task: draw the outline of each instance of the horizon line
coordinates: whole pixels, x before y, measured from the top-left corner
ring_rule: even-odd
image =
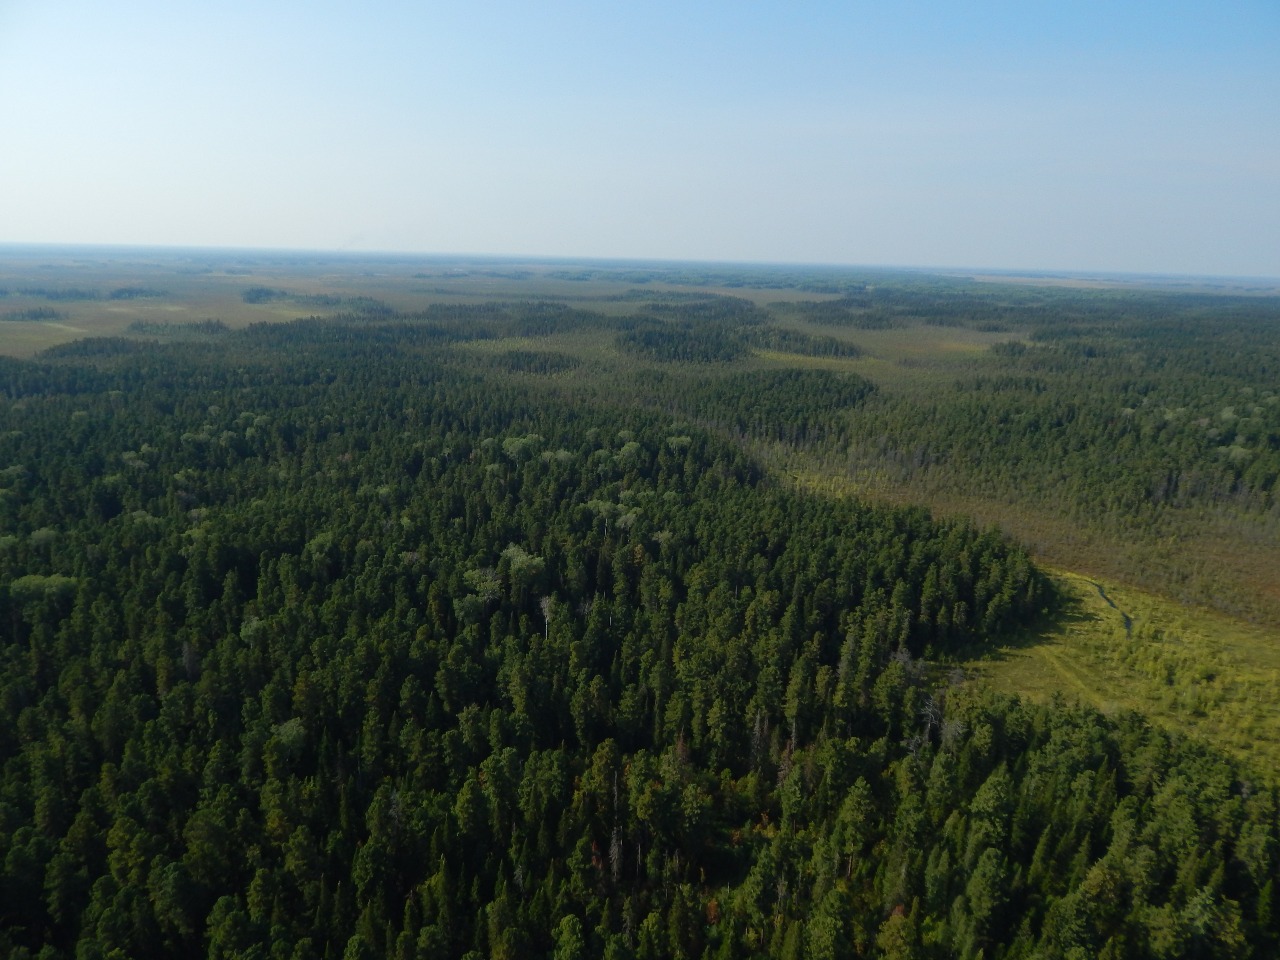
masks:
[[[1280,284],[1280,275],[1267,275],[1128,270],[1107,268],[1016,267],[1003,266],[884,264],[822,261],[750,260],[663,257],[420,251],[298,247],[42,241],[33,242],[0,240],[0,253],[16,252],[75,251],[192,254],[235,256],[280,256],[364,260],[384,259],[552,264],[683,266],[759,269],[859,270],[939,275],[994,276],[1031,279],[1180,280],[1255,281]]]

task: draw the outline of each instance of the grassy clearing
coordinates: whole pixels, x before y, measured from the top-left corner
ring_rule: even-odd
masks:
[[[871,354],[892,361],[927,361],[933,363],[945,362],[957,358],[971,358],[981,354],[994,344],[1017,338],[1009,332],[995,331],[980,331],[962,327],[918,324],[877,330],[855,330],[847,334],[847,338]],[[824,333],[833,334],[837,328],[815,327]]]
[[[21,358],[29,357],[44,349],[89,335],[84,329],[64,322],[34,321],[0,321],[0,354]]]
[[[605,361],[618,358],[620,354],[614,343],[616,336],[612,331],[586,330],[547,336],[516,336],[466,341],[453,345],[457,350],[483,355],[500,354],[514,350],[534,352],[564,353],[586,361]]]
[[[925,324],[869,330],[792,321],[785,324],[801,332],[818,336],[830,336],[859,347],[864,354],[856,358],[814,358],[763,351],[761,357],[789,365],[837,369],[862,375],[888,391],[931,389],[943,379],[970,373],[983,366],[985,353],[994,344],[1020,338],[1008,332],[979,331],[966,328]],[[827,364],[826,360],[838,360],[839,366]]]
[[[1080,699],[1104,711],[1136,710],[1166,728],[1209,741],[1266,770],[1280,769],[1280,700],[1274,695],[1280,684],[1280,633],[1114,583],[1055,569],[1050,573],[1065,601],[1062,615],[1053,626],[969,665],[997,688],[1041,701],[1060,695]]]
[[[1086,702],[1103,711],[1134,710],[1167,729],[1204,739],[1268,771],[1280,768],[1280,627],[1254,624],[1126,585],[1120,577],[1072,572],[1046,563],[1046,552],[1095,560],[1088,569],[1123,570],[1124,554],[1094,535],[1049,517],[1015,517],[1005,509],[1000,526],[1013,533],[1030,533],[1039,562],[1050,574],[1064,601],[1061,616],[1051,625],[967,665],[1000,690],[1045,702],[1057,695]],[[794,456],[780,448],[757,451],[796,486],[827,496],[851,496],[897,504],[926,502],[937,514],[975,516],[981,522],[995,522],[995,504],[985,504],[987,516],[970,501],[935,503],[875,472],[844,476],[800,468]]]
[[[790,369],[826,370],[837,372],[858,372],[859,365],[865,364],[865,359],[858,358],[815,356],[771,350],[752,349],[752,355],[769,367],[780,367]]]

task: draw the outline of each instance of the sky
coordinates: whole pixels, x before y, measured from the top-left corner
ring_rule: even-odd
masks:
[[[596,2],[237,0],[0,0],[0,242],[189,246],[1151,273],[1280,277],[1280,4],[1276,0],[932,2]]]

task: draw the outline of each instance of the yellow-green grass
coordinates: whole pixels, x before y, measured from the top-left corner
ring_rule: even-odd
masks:
[[[855,358],[816,358],[772,351],[760,351],[759,356],[782,365],[844,370],[860,374],[887,391],[924,388],[983,367],[987,350],[994,344],[1020,338],[1008,332],[981,331],[958,327],[922,324],[873,330],[790,321],[786,325],[804,333],[820,336],[829,336],[858,347],[863,354]]]
[[[1058,693],[1108,711],[1130,709],[1171,730],[1202,738],[1264,770],[1280,771],[1280,629],[1264,594],[1254,609],[1266,622],[1260,625],[1134,587],[1124,581],[1125,550],[1098,533],[1080,529],[1060,518],[969,498],[924,495],[876,471],[840,475],[804,465],[794,452],[778,445],[756,449],[765,462],[799,488],[827,496],[852,496],[892,504],[923,503],[939,515],[976,516],[980,523],[996,523],[1031,546],[1039,566],[1048,571],[1064,603],[1061,615],[1053,624],[969,665],[998,689],[1044,702]],[[1278,550],[1246,550],[1229,567],[1205,573],[1206,581],[1238,586],[1242,594],[1259,587],[1245,577],[1249,567],[1255,579],[1274,581]],[[1073,572],[1053,564],[1065,557],[1079,559],[1088,573]],[[1178,559],[1197,547],[1185,542],[1173,549]],[[1205,550],[1214,541],[1205,534]]]
[[[36,321],[0,321],[0,354],[18,358],[29,357],[44,349],[90,335],[85,328],[66,322]]]
[[[181,325],[215,318],[233,327],[242,327],[254,322],[292,320],[307,313],[292,304],[270,303],[262,305],[245,305],[236,293],[236,297],[215,297],[207,295],[181,300],[167,298],[121,302],[97,301],[45,304],[39,306],[52,306],[61,315],[61,319],[48,321],[0,321],[0,354],[15,357],[29,357],[44,349],[86,337],[130,335],[130,326],[136,322]],[[31,304],[22,304],[21,309],[29,308]],[[5,308],[17,309],[6,302]]]
[[[1280,633],[1129,587],[1061,570],[1050,570],[1050,574],[1063,600],[1063,612],[1052,625],[969,666],[996,688],[1044,702],[1057,695],[1086,702],[1103,711],[1134,710],[1167,729],[1205,740],[1274,775],[1280,764]]]
[[[843,325],[828,325],[790,318],[785,325],[806,333],[826,335],[855,344],[874,355],[890,361],[935,359],[962,354],[971,356],[981,353],[994,344],[1024,338],[1010,331],[984,331],[964,327],[935,325],[922,322],[878,329],[868,329]]]
[[[882,329],[851,331],[845,336],[873,356],[892,361],[917,361],[940,362],[959,357],[972,358],[981,354],[994,344],[1016,339],[1011,333],[1003,331],[982,331],[961,327],[920,324]],[[815,327],[815,329],[833,335],[838,328]]]
[[[766,366],[803,369],[827,370],[838,372],[859,372],[859,367],[865,365],[865,361],[861,358],[826,356],[814,356],[773,350],[755,349],[751,353]]]
[[[467,341],[453,345],[453,349],[478,356],[498,356],[512,352],[549,353],[571,357],[579,361],[579,366],[546,374],[530,374],[531,380],[555,383],[558,389],[584,390],[586,396],[602,399],[623,389],[622,378],[639,366],[650,367],[654,364],[639,364],[621,355],[614,342],[615,336],[611,331],[581,330],[551,336],[537,337],[512,337]]]

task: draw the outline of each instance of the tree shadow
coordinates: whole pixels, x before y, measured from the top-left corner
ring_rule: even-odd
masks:
[[[955,656],[961,660],[995,662],[1004,661],[1024,651],[1053,642],[1063,634],[1080,629],[1080,624],[1097,624],[1103,621],[1103,616],[1089,609],[1084,598],[1055,588],[1050,601],[1031,622],[992,637],[972,641],[955,651]]]

